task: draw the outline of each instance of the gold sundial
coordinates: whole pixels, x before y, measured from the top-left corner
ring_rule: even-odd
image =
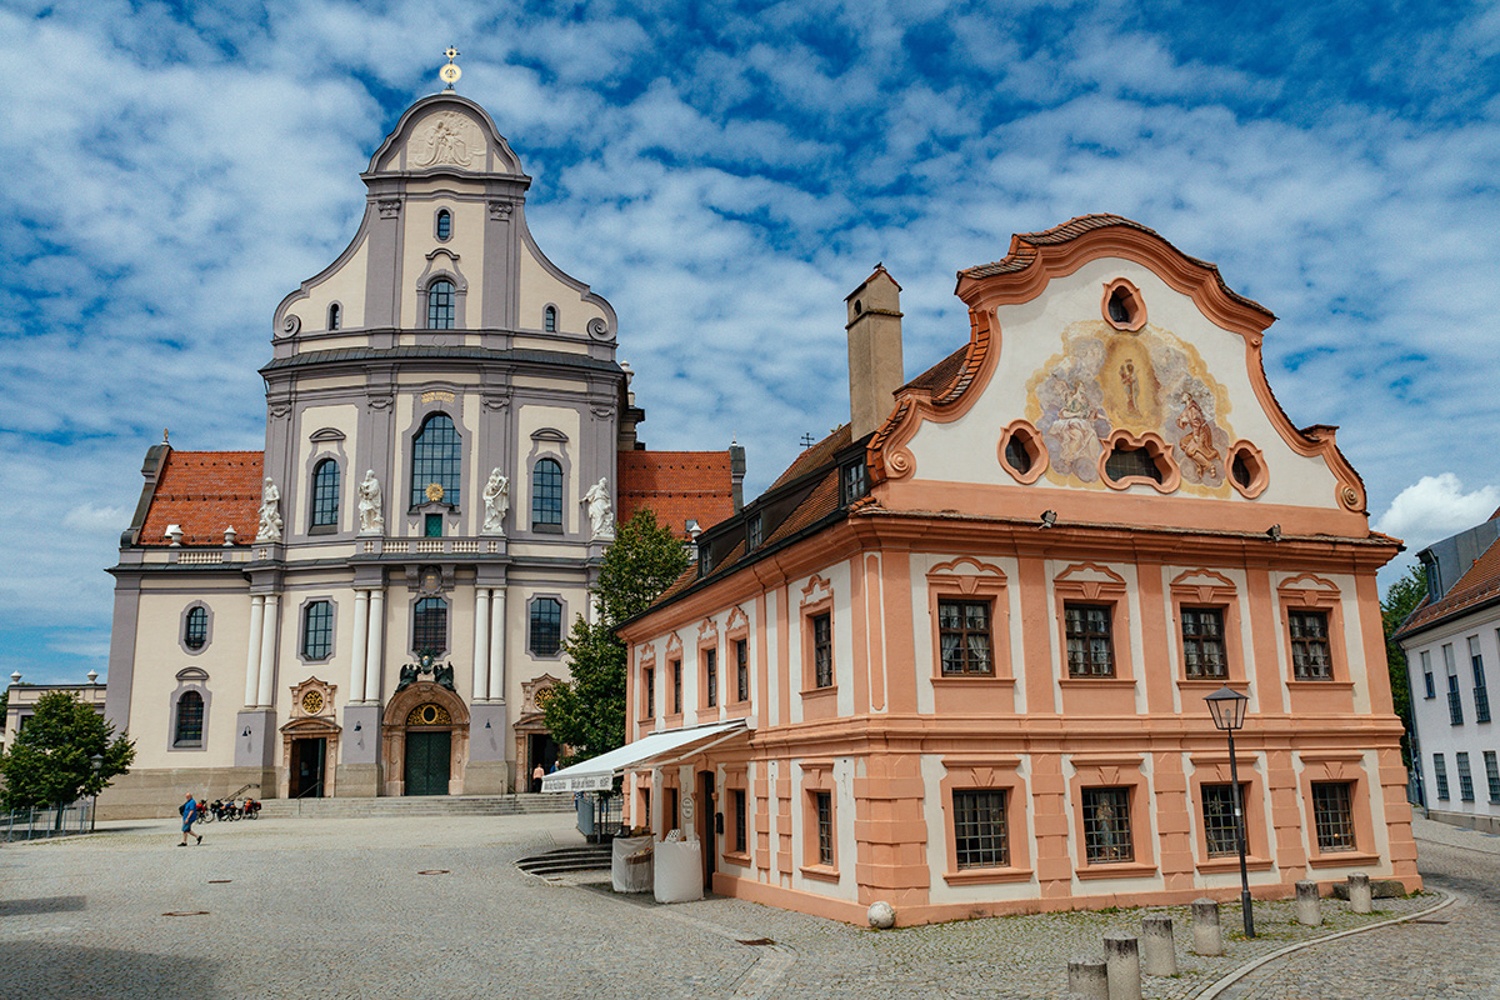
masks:
[[[450,45],[443,54],[448,58],[448,63],[440,69],[439,74],[441,80],[447,84],[445,91],[454,91],[454,85],[460,78],[462,74],[461,69],[453,62],[460,54],[456,48]]]
[[[442,485],[434,482],[435,483],[429,483],[425,489],[425,495],[428,500],[432,502],[437,502],[442,500],[445,491]]]
[[[322,710],[324,706],[324,698],[320,691],[313,690],[306,691],[301,700],[301,706],[304,712],[308,715],[318,715]]]

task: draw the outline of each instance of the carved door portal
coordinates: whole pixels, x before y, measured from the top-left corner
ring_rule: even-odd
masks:
[[[429,795],[447,795],[449,791],[451,745],[451,731],[425,731],[415,730],[407,732],[405,743],[405,793],[410,796]]]

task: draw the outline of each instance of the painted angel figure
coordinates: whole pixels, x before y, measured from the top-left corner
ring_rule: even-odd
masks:
[[[359,499],[358,506],[360,521],[360,534],[381,534],[384,528],[381,488],[372,468],[366,474],[358,488]]]
[[[488,535],[504,535],[504,519],[509,509],[509,485],[508,478],[502,474],[499,468],[494,468],[484,489],[485,517],[481,533]]]
[[[257,541],[277,542],[281,540],[283,522],[279,510],[280,494],[272,479],[267,477],[264,484],[261,504],[259,508],[259,521]]]
[[[612,520],[612,509],[606,476],[602,478],[584,494],[584,500],[587,505],[591,526],[592,539],[612,539],[614,535]]]

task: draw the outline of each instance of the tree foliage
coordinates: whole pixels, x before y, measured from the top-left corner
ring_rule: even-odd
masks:
[[[1389,587],[1381,603],[1389,676],[1395,710],[1406,730],[1402,741],[1403,757],[1410,763],[1410,735],[1413,727],[1410,683],[1406,657],[1399,645],[1392,640],[1393,635],[1427,595],[1427,582],[1425,568],[1418,564]]]
[[[41,695],[32,717],[12,739],[9,750],[0,757],[0,771],[6,782],[0,800],[9,809],[64,805],[85,796],[95,795],[110,784],[113,777],[126,773],[135,756],[134,742],[123,736],[113,737],[113,729],[92,706],[63,691]],[[96,774],[92,759],[97,754],[103,761]]]
[[[598,607],[598,621],[592,625],[581,616],[575,620],[564,645],[571,679],[555,686],[543,707],[545,722],[555,740],[571,749],[570,761],[584,760],[617,748],[625,743],[626,699],[626,648],[613,632],[618,625],[644,611],[685,570],[689,559],[682,543],[648,510],[641,510],[619,527],[616,538],[606,553],[592,595]]]

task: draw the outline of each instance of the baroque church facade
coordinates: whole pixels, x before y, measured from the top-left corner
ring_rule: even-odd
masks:
[[[277,797],[503,793],[559,753],[540,720],[547,690],[568,674],[561,643],[574,617],[590,614],[589,589],[617,520],[648,506],[681,537],[734,513],[744,452],[650,452],[638,442],[630,372],[616,361],[617,317],[607,301],[549,261],[528,231],[524,206],[530,179],[484,109],[450,90],[415,102],[370,160],[366,213],[348,249],[275,308],[271,358],[264,368],[268,422],[264,452],[188,452],[164,442],[147,451],[141,498],[119,548],[106,715],[137,741],[137,764],[100,801],[106,815],[146,815],[181,795]]]

